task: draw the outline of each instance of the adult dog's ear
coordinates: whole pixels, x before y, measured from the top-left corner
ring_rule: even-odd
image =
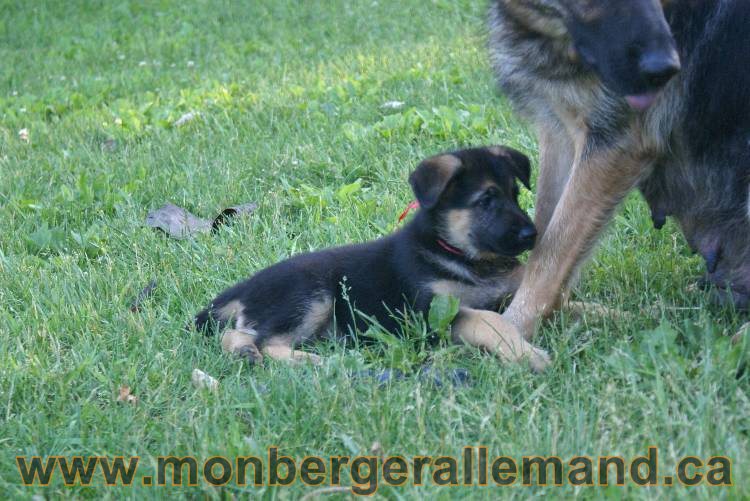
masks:
[[[416,197],[421,207],[429,209],[435,206],[451,181],[460,170],[462,166],[462,160],[453,154],[443,154],[426,159],[421,162],[417,168],[409,177],[409,182]]]
[[[519,179],[526,188],[531,189],[530,183],[531,167],[529,158],[524,154],[511,148],[503,146],[493,146],[487,149],[492,153],[508,162],[512,174],[518,179]]]

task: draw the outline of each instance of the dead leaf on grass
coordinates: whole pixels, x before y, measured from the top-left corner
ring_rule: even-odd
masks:
[[[162,231],[172,237],[178,239],[183,239],[198,233],[207,233],[217,229],[236,216],[250,214],[257,208],[257,204],[251,203],[230,207],[224,210],[212,220],[200,218],[173,204],[168,204],[147,214],[146,224],[151,227]]]
[[[212,228],[216,230],[222,225],[227,223],[229,219],[239,216],[248,215],[252,214],[257,208],[257,203],[248,203],[224,209],[219,215],[217,215],[212,224]]]
[[[211,221],[199,218],[190,213],[184,209],[172,204],[167,204],[162,207],[149,213],[146,220],[147,225],[160,230],[175,238],[180,239],[185,238],[199,232],[209,232],[212,227]]]
[[[123,386],[119,387],[119,394],[117,400],[119,402],[123,402],[134,405],[138,403],[138,398],[132,394],[129,386]]]

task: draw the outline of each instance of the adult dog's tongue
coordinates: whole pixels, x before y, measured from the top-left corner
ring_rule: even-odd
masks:
[[[656,92],[643,93],[645,94],[631,95],[625,97],[625,98],[629,105],[634,109],[641,112],[646,110],[651,107],[655,100],[656,100],[657,94]]]

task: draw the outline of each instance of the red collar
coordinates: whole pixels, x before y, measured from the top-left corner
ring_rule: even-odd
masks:
[[[452,254],[460,256],[464,256],[464,252],[457,248],[452,246],[443,240],[439,238],[437,240],[438,245],[448,252]],[[418,201],[412,201],[401,214],[398,219],[398,223],[401,223],[407,216],[411,210],[419,209],[420,205]]]
[[[443,240],[439,238],[437,240],[438,245],[442,247],[445,250],[455,255],[462,256],[464,256],[464,252],[457,248],[452,246]]]

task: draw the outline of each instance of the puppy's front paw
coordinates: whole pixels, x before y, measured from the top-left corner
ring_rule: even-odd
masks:
[[[528,360],[532,370],[538,373],[546,369],[551,363],[550,356],[543,350],[534,346],[525,339],[516,326],[497,313],[491,311],[462,308],[453,325],[454,338],[467,344],[488,350],[506,362],[518,363]]]
[[[546,351],[536,347],[532,347],[532,349],[528,356],[529,365],[532,370],[536,373],[540,373],[545,371],[552,363],[552,359]]]

